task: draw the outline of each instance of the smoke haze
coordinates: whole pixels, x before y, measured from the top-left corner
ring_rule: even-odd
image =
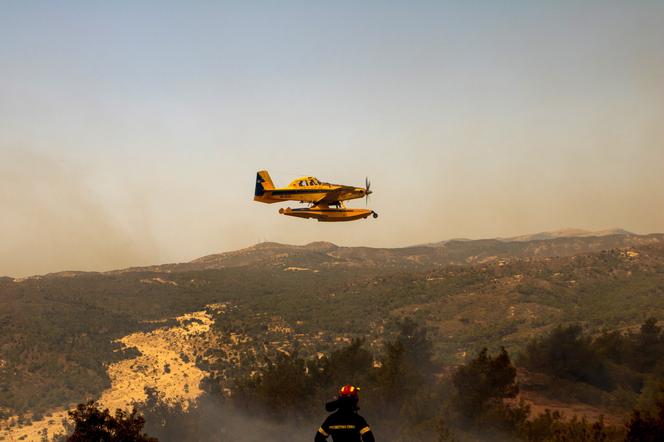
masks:
[[[80,171],[60,161],[32,152],[13,150],[3,150],[0,159],[0,205],[3,209],[0,224],[3,245],[0,249],[0,268],[5,275],[25,275],[62,270],[105,270],[124,266],[128,263],[149,262],[159,257],[149,231],[142,229],[140,222],[126,228],[104,207],[104,202],[90,189]]]
[[[197,5],[142,3],[124,9],[111,4],[2,4],[0,15],[0,275],[21,276],[71,269],[94,270],[190,260],[206,254],[245,247],[262,240],[299,244],[323,239],[342,245],[394,247],[458,237],[503,237],[569,227],[597,230],[619,227],[639,233],[664,232],[664,83],[664,6],[659,2],[595,2],[546,4],[512,1],[501,6],[430,3],[375,5],[292,3],[262,8],[241,4]],[[332,182],[361,185],[369,175],[374,192],[369,206],[381,215],[378,219],[332,225],[278,216],[278,206],[252,202],[255,171],[268,168],[279,186],[304,173]]]

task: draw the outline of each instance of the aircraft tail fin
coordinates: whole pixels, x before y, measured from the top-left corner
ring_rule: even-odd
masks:
[[[262,170],[257,172],[256,180],[255,195],[255,199],[260,199],[265,193],[267,191],[275,189],[274,184],[269,174],[266,170]]]

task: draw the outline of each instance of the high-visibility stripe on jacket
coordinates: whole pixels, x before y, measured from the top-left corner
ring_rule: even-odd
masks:
[[[332,436],[332,442],[374,442],[374,437],[371,429],[364,418],[353,411],[341,409],[328,416],[316,434],[315,441],[320,442],[325,441],[328,436]]]

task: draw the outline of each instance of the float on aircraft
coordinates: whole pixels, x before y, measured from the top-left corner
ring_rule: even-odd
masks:
[[[356,209],[346,207],[344,202],[352,199],[367,198],[371,193],[369,179],[365,180],[365,188],[321,182],[317,178],[310,176],[305,176],[295,179],[286,187],[276,188],[267,170],[257,171],[254,200],[267,204],[289,201],[296,201],[310,205],[308,207],[290,208],[280,208],[279,213],[284,215],[302,218],[314,218],[322,222],[337,222],[364,219],[370,216],[377,218],[378,214],[370,209]]]

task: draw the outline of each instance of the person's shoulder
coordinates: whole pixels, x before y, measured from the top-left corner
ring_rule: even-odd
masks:
[[[367,424],[367,422],[365,418],[357,413],[355,413],[355,418],[359,424],[363,424],[365,427]]]
[[[337,420],[338,420],[341,415],[340,410],[338,410],[328,415],[326,419],[326,422],[333,422]]]
[[[327,416],[325,420],[327,422],[331,420],[334,420],[336,416],[337,413],[335,412],[336,413],[332,413]]]

